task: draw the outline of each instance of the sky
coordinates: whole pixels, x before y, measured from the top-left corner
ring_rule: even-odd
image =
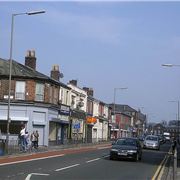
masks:
[[[175,66],[170,68],[161,66],[163,64],[168,63],[180,65],[180,2],[170,2],[164,1],[156,2],[152,1],[148,2],[102,1],[37,1],[18,1],[16,2],[0,1],[0,58],[9,59],[10,43],[11,19],[12,14],[32,11],[37,10],[45,10],[47,13],[31,16],[23,15],[15,17],[14,26],[13,53],[13,59],[24,65],[26,50],[35,50],[37,61],[37,71],[41,72],[49,76],[53,65],[59,65],[61,71],[65,76],[60,80],[65,84],[73,79],[77,79],[79,87],[90,87],[94,89],[94,97],[106,103],[113,103],[114,93],[114,88],[121,88],[125,87],[129,88],[125,90],[119,89],[116,90],[115,103],[122,104],[126,104],[136,109],[140,109],[143,113],[147,115],[149,122],[157,122],[173,120],[177,119],[177,103],[180,99],[180,71],[180,67]]]

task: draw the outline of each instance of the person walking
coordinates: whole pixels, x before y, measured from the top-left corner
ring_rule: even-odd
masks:
[[[39,145],[39,143],[38,145],[39,141],[39,135],[38,130],[36,130],[34,135],[35,137],[35,146],[37,150]]]
[[[35,150],[36,148],[35,140],[36,140],[35,136],[35,132],[34,130],[30,137],[31,143],[31,151],[33,147]]]
[[[22,126],[20,132],[20,137],[19,135],[20,141],[20,151],[26,151],[26,144],[25,135],[26,129],[25,131],[25,126]]]

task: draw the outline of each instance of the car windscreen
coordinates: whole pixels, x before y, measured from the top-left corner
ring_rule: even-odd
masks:
[[[149,136],[145,138],[147,139],[145,140],[158,141],[158,137],[153,136]]]
[[[131,146],[136,146],[136,141],[132,139],[119,139],[116,141],[116,145],[120,145]]]

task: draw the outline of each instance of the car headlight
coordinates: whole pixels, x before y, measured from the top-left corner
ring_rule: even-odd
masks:
[[[131,153],[137,153],[137,150],[129,150],[126,152]]]
[[[117,149],[111,149],[111,151],[115,152],[119,152],[118,151]]]

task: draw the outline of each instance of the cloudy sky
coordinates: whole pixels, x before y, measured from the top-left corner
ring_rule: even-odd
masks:
[[[116,90],[116,103],[123,104],[127,104],[136,109],[140,108],[144,114],[148,114],[149,121],[158,122],[165,120],[177,119],[177,103],[167,102],[170,101],[180,101],[180,77],[180,67],[173,67],[169,68],[160,66],[164,63],[180,64],[180,2],[126,2],[120,1],[115,2],[101,1],[97,2],[91,1],[87,2],[83,1],[72,1],[65,2],[61,1],[51,2],[46,1],[38,2],[20,2],[0,2],[0,58],[9,59],[11,19],[11,14],[16,13],[27,12],[35,10],[46,10],[45,14],[30,16],[24,15],[15,17],[14,29],[13,54],[13,59],[24,65],[24,58],[28,49],[33,49],[36,51],[37,63],[37,70],[49,76],[53,64],[58,64],[60,67],[60,71],[65,75],[61,82],[66,83],[70,80],[74,79],[78,80],[79,87],[93,87],[95,99],[96,98],[106,103],[112,103],[114,88],[128,87],[128,90]]]

